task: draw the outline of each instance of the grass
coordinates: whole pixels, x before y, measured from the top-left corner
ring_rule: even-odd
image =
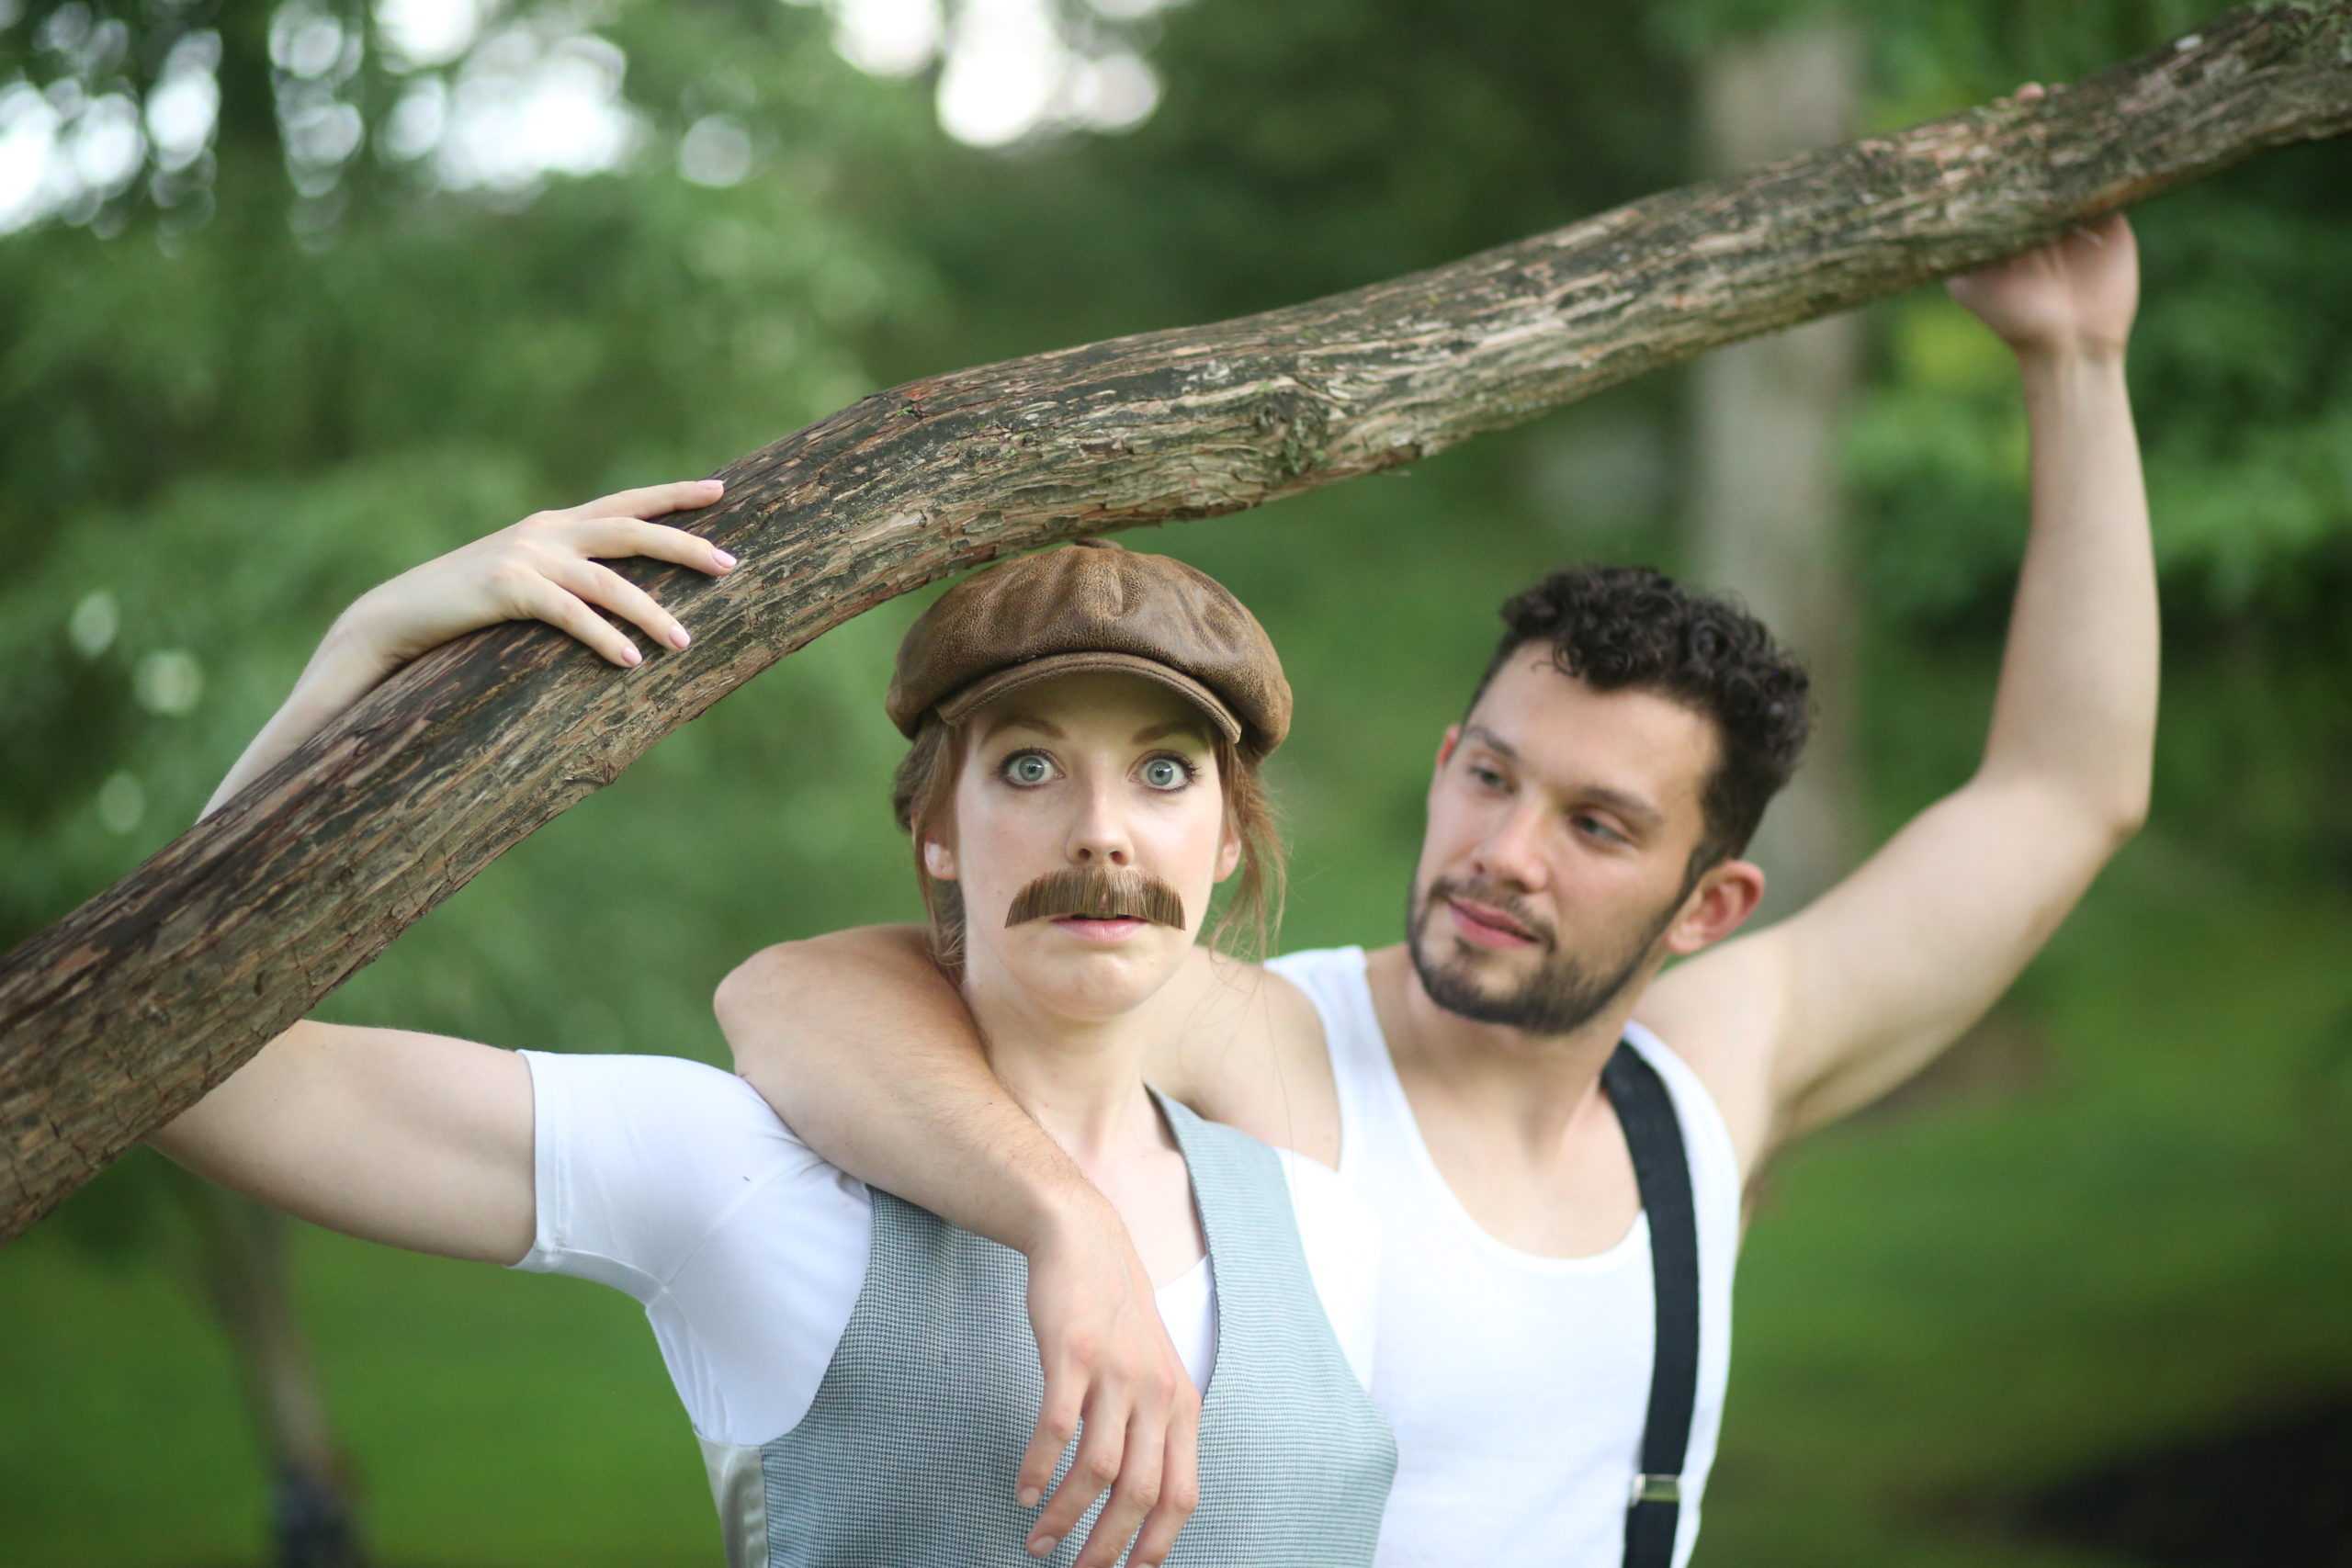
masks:
[[[1954,1568],[1995,1559],[2030,1568],[2128,1568],[2121,1560],[2007,1540],[1992,1532],[2007,1501],[2076,1470],[2352,1382],[2340,1297],[2352,1270],[2352,1236],[2339,1222],[2352,1116],[2352,976],[2341,960],[2347,909],[2339,897],[2236,885],[2160,841],[2132,849],[2006,1006],[2005,1021],[2047,1042],[2048,1066],[2000,1099],[1963,1098],[1859,1121],[1814,1140],[1777,1169],[1745,1249],[1727,1428],[1706,1509],[1703,1562]],[[368,1536],[383,1562],[460,1567],[557,1559],[591,1568],[714,1562],[718,1550],[695,1449],[635,1303],[591,1286],[402,1256],[310,1231],[296,1250],[303,1310],[364,1488]],[[0,1557],[14,1564],[257,1562],[265,1506],[229,1364],[163,1243],[94,1251],[51,1224],[0,1258]],[[1314,884],[1309,927],[1395,901],[1336,874]]]
[[[2340,1310],[2352,1245],[2340,1219],[2350,1097],[2330,1069],[2352,1014],[2352,977],[2340,960],[2346,908],[2235,887],[2151,843],[2131,851],[2008,1004],[2028,1013],[2053,1054],[2048,1072],[2015,1097],[1850,1125],[1793,1153],[1752,1228],[1743,1262],[1729,1419],[1708,1525],[1709,1554],[1719,1561],[1929,1564],[1988,1556],[1987,1540],[1951,1526],[2093,1463],[2352,1384],[2352,1348]],[[2003,1562],[2088,1563],[2098,1560],[2004,1544]]]

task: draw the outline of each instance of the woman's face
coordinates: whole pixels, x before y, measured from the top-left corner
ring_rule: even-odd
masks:
[[[1235,867],[1240,846],[1227,823],[1209,717],[1183,697],[1157,682],[1116,673],[1083,673],[1044,681],[1008,694],[970,715],[950,822],[925,835],[925,865],[933,876],[958,882],[965,912],[967,984],[1015,988],[1028,1004],[1066,1017],[1103,1020],[1124,1013],[1157,992],[1182,964],[1204,920],[1213,886]],[[1008,925],[1017,902],[1036,905],[1049,877],[1092,868],[1107,869],[1120,884],[1159,884],[1182,910],[1179,925],[1140,917],[1149,898],[1116,904],[1136,913],[1111,919],[1071,914],[1079,878],[1063,876],[1059,895],[1043,898],[1044,912]],[[1178,918],[1162,897],[1159,919]]]

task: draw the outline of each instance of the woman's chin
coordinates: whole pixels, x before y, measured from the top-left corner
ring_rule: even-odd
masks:
[[[1102,1022],[1136,1009],[1157,993],[1180,968],[1189,946],[1182,933],[1156,928],[1133,933],[1125,940],[1104,942],[1080,935],[1039,932],[1045,942],[1024,944],[1029,950],[1008,957],[1007,970],[1011,978],[1047,1010],[1071,1018]]]

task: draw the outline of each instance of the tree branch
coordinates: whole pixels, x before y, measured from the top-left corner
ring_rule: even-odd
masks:
[[[1005,552],[1145,523],[1216,515],[1421,457],[1715,346],[1853,306],[2040,243],[2072,224],[2228,166],[2266,148],[2352,130],[2352,2],[2234,11],[2191,37],[2030,105],[2006,103],[1642,201],[1429,272],[1219,325],[1135,336],[921,380],[869,398],[725,469],[729,498],[696,524],[743,559],[715,583],[673,568],[628,568],[697,626],[696,642],[620,675],[556,632],[518,623],[474,634],[418,660],[138,871],[0,961],[0,1238],[17,1234],[136,1139],[185,1108],[500,853],[618,773],[657,739],[811,638],[886,600]]]

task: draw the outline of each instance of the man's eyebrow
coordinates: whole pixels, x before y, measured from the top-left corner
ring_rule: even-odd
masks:
[[[1483,725],[1473,724],[1464,728],[1464,736],[1508,761],[1518,761],[1519,754],[1514,747]]]
[[[1145,744],[1176,733],[1188,733],[1204,744],[1208,742],[1208,730],[1199,720],[1188,717],[1170,721],[1140,730],[1131,739],[1131,744]]]
[[[1604,785],[1587,785],[1579,792],[1586,799],[1616,812],[1644,828],[1656,828],[1665,822],[1664,814],[1639,796]]]
[[[1636,825],[1649,829],[1664,825],[1665,814],[1640,795],[1604,784],[1586,784],[1567,792],[1623,816]],[[1472,725],[1464,728],[1464,737],[1509,761],[1520,761],[1516,749],[1483,725]]]

